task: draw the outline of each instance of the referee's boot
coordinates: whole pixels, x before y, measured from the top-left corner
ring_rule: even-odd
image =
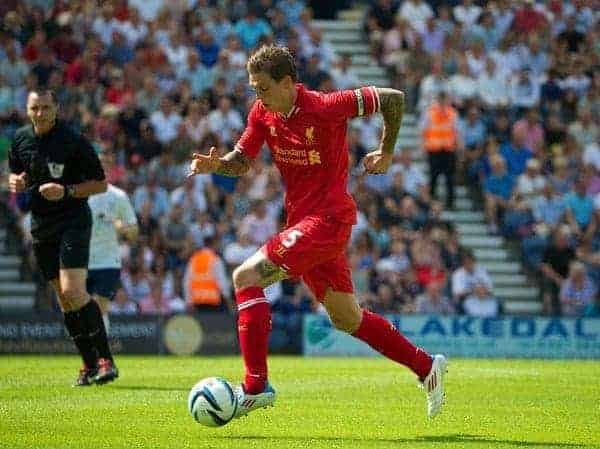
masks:
[[[85,386],[89,386],[94,383],[94,379],[97,373],[97,367],[90,368],[84,364],[80,369],[79,374],[73,386],[78,387]]]
[[[110,382],[117,378],[118,378],[118,370],[112,360],[105,358],[99,358],[97,365],[98,367],[96,375],[94,377],[94,383],[101,385]]]

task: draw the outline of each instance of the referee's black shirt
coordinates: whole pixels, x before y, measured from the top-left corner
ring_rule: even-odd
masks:
[[[43,226],[48,225],[51,229],[53,223],[85,214],[89,207],[87,203],[87,198],[75,198],[66,196],[58,201],[48,201],[39,192],[39,187],[46,183],[55,183],[66,186],[92,180],[102,181],[106,178],[99,160],[90,142],[82,135],[73,131],[61,121],[57,121],[54,127],[48,132],[40,137],[36,135],[31,124],[17,130],[9,152],[9,166],[12,173],[21,174],[24,170],[27,174],[27,191],[31,194],[32,234],[39,234]]]

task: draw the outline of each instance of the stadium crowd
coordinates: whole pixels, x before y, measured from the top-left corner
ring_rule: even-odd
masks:
[[[138,217],[140,232],[138,242],[122,244],[122,287],[113,304],[113,314],[168,313],[191,307],[187,283],[194,255],[207,250],[225,268],[216,280],[225,306],[229,306],[231,270],[263,244],[284,222],[282,185],[266,150],[246,177],[198,176],[186,179],[190,153],[215,146],[225,154],[238,140],[254,97],[247,84],[245,64],[251,51],[264,43],[286,44],[297,59],[300,80],[310,88],[328,91],[357,87],[362,83],[351,69],[351,55],[337,55],[312,22],[312,12],[302,0],[227,1],[223,0],[113,0],[107,1],[7,0],[0,7],[0,162],[6,175],[6,153],[15,130],[26,122],[25,105],[28,90],[47,86],[57,92],[61,118],[86,134],[106,157],[108,181],[128,191]],[[409,111],[424,116],[440,100],[456,113],[455,153],[459,177],[482,193],[491,233],[502,233],[520,243],[532,273],[541,272],[548,313],[591,314],[600,281],[600,203],[600,149],[598,145],[598,17],[584,1],[511,2],[449,2],[457,6],[439,6],[439,2],[378,0],[366,12],[364,28],[375,56],[390,71],[392,86],[406,91]],[[382,121],[375,117],[353,120],[347,133],[352,165],[350,187],[360,209],[349,252],[355,289],[362,303],[377,312],[465,313],[476,316],[495,316],[502,312],[488,274],[459,243],[456,229],[441,218],[444,207],[454,207],[450,189],[458,180],[443,166],[449,196],[445,204],[435,199],[423,170],[410,159],[419,148],[403,148],[388,174],[365,177],[360,168],[361,157],[377,145]],[[300,325],[299,314],[318,309],[301,283],[286,280],[268,289],[268,297],[291,330]],[[3,194],[3,199],[26,234],[26,199]],[[49,307],[40,284],[38,307]]]
[[[388,70],[397,86],[406,92],[413,110],[423,118],[423,146],[430,159],[431,179],[445,171],[449,184],[456,181],[447,164],[439,171],[435,165],[437,147],[426,145],[432,137],[426,122],[440,109],[449,115],[448,123],[455,128],[458,139],[453,150],[460,177],[483,202],[490,234],[503,234],[519,248],[529,274],[540,280],[545,312],[550,314],[580,315],[597,313],[598,283],[600,279],[600,155],[598,122],[600,115],[599,29],[598,14],[590,0],[561,1],[427,2],[420,0],[393,1],[378,0],[368,11],[364,24],[373,53]]]

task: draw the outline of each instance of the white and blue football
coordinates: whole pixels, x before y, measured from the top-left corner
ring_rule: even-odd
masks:
[[[192,387],[188,397],[188,409],[193,418],[200,424],[210,427],[218,427],[227,424],[235,415],[238,405],[237,398],[230,383],[224,379],[217,377],[210,377],[200,381]]]

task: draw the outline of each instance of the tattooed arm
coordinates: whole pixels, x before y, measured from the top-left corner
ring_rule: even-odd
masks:
[[[244,175],[251,167],[250,159],[243,154],[240,150],[235,149],[219,159],[219,167],[215,171],[215,173],[226,176],[235,177]]]
[[[384,123],[381,140],[378,150],[373,151],[366,155],[363,162],[367,173],[374,174],[378,174],[385,173],[391,165],[395,145],[401,124],[404,110],[404,92],[389,88],[376,88],[379,97],[380,107],[380,113],[382,114]]]
[[[404,93],[398,90],[387,88],[377,88],[380,101],[380,111],[383,117],[384,123],[380,147],[383,153],[389,154],[393,154],[396,141],[403,117],[404,105]]]
[[[221,158],[218,155],[215,147],[211,147],[210,151],[208,155],[204,155],[196,153],[193,154],[188,177],[198,174],[214,173],[231,177],[238,177],[244,175],[250,168],[251,164],[250,159],[243,154],[240,150],[234,149]]]

